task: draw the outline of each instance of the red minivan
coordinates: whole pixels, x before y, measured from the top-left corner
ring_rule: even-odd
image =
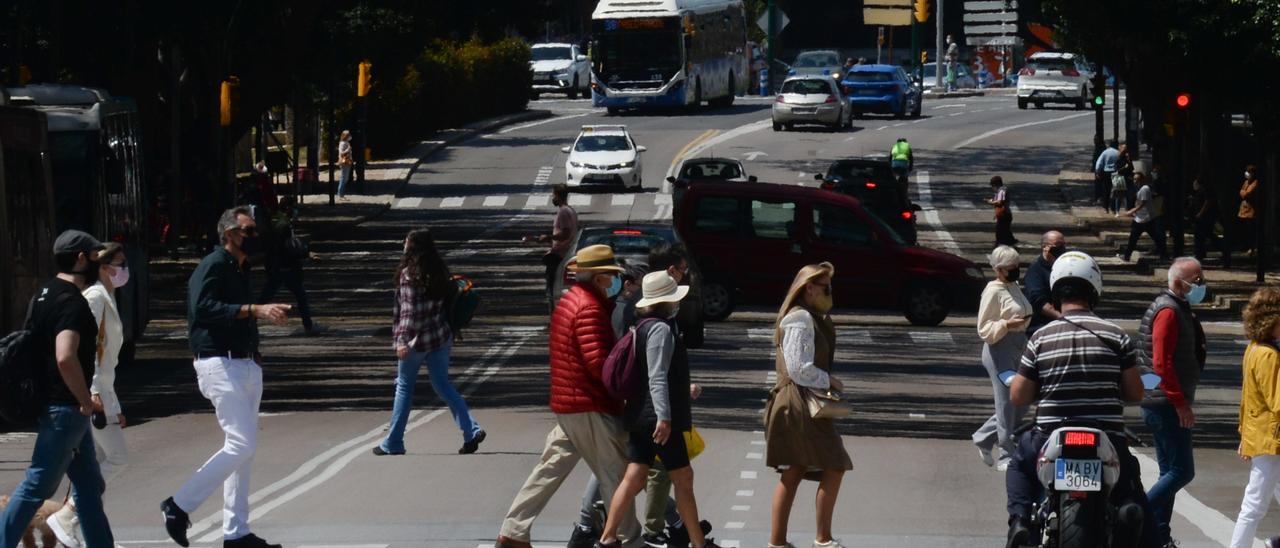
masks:
[[[856,198],[835,192],[792,185],[705,182],[689,189],[673,222],[680,237],[703,271],[703,312],[706,319],[721,320],[727,317],[738,303],[779,306],[797,271],[804,265],[828,260],[835,266],[834,293],[837,308],[900,310],[913,325],[938,325],[953,310],[975,310],[986,281],[984,270],[972,261],[950,254],[906,243],[880,219],[862,207]]]

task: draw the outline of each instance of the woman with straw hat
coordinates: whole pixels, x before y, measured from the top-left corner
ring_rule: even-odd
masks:
[[[765,407],[766,464],[782,473],[774,495],[770,548],[793,547],[786,541],[789,516],[801,479],[819,480],[816,502],[817,537],[813,543],[814,548],[843,548],[841,543],[832,537],[832,522],[835,504],[845,471],[853,468],[833,419],[813,418],[802,392],[808,388],[840,391],[842,383],[830,375],[835,351],[835,327],[828,313],[833,305],[831,285],[835,269],[829,262],[804,266],[796,276],[779,311],[773,340],[777,351],[776,366],[778,381],[771,391]]]
[[[684,435],[692,428],[690,378],[687,350],[674,324],[682,301],[687,295],[690,287],[680,285],[665,270],[646,274],[642,282],[642,297],[636,304],[639,321],[635,327],[636,359],[644,358],[648,390],[641,397],[627,398],[622,420],[629,434],[628,464],[625,474],[612,499],[605,527],[597,547],[621,546],[616,535],[619,517],[630,513],[634,498],[646,485],[649,471],[659,457],[675,489],[677,510],[688,531],[691,546],[695,548],[716,547],[715,543],[705,537],[701,528],[693,487],[694,475],[691,467]]]

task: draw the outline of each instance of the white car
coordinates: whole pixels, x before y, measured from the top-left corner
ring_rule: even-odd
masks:
[[[571,147],[563,147],[561,151],[568,154],[565,166],[567,185],[573,187],[596,185],[620,186],[626,189],[639,190],[643,188],[642,167],[642,154],[647,148],[636,144],[624,125],[585,125]]]
[[[584,96],[588,94],[591,81],[589,61],[577,45],[565,43],[545,43],[532,46],[532,57],[530,65],[532,73],[532,93],[535,100],[542,92],[565,92],[570,99],[576,99],[580,93]]]
[[[1029,58],[1026,65],[1019,73],[1017,88],[1017,108],[1026,109],[1029,104],[1034,104],[1041,109],[1046,103],[1068,103],[1079,109],[1087,108],[1092,88],[1091,80],[1092,71],[1082,57],[1071,53],[1041,52],[1033,55]]]

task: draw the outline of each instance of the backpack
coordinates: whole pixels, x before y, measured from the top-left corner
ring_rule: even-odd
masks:
[[[469,325],[480,302],[480,296],[470,279],[461,275],[453,275],[451,278],[457,287],[457,291],[450,300],[446,319],[451,330],[459,339],[461,330]]]
[[[617,341],[604,362],[602,373],[603,384],[610,395],[618,400],[623,401],[634,397],[642,392],[647,374],[647,364],[642,364],[637,367],[636,361],[637,331],[648,323],[659,321],[655,318],[645,318],[636,323]]]
[[[47,398],[47,386],[41,360],[39,356],[37,338],[32,331],[31,314],[35,301],[34,296],[29,305],[24,327],[0,339],[0,418],[14,426],[25,426],[34,423],[45,406]]]

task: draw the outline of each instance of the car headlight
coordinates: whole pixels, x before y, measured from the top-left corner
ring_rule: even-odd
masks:
[[[966,275],[972,278],[979,279],[985,279],[985,276],[981,268],[977,267],[968,267],[965,271]]]
[[[581,168],[582,166],[583,165],[577,162],[571,161],[569,163],[571,167],[576,168]]]
[[[567,80],[570,78],[570,74],[567,72],[563,72],[565,73],[557,73],[555,76],[556,79]]]
[[[630,168],[635,166],[636,162],[633,160],[627,162],[623,162],[619,164],[619,168]]]

